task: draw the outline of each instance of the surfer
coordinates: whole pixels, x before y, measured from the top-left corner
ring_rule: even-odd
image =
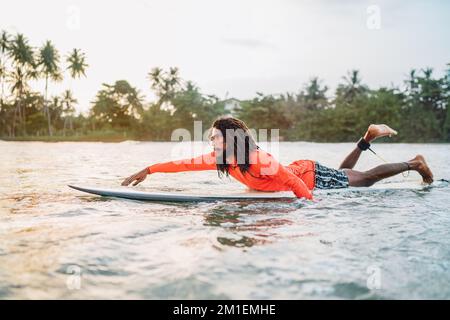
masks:
[[[281,165],[271,154],[260,149],[257,145],[245,123],[238,119],[231,117],[221,117],[214,121],[211,129],[209,139],[215,151],[193,158],[154,164],[127,178],[121,183],[124,187],[131,183],[135,186],[145,180],[148,175],[160,172],[170,173],[188,171],[211,170],[217,170],[219,176],[230,175],[250,188],[259,191],[293,191],[298,198],[312,199],[312,189],[331,189],[352,187],[368,187],[381,180],[395,175],[405,171],[416,171],[423,177],[423,182],[429,184],[433,182],[433,175],[422,155],[418,155],[412,159],[404,162],[382,164],[367,171],[358,171],[353,169],[363,151],[370,149],[370,143],[378,138],[398,134],[395,130],[384,124],[371,124],[352,152],[346,157],[338,169],[329,168],[314,160],[297,160],[286,166]]]

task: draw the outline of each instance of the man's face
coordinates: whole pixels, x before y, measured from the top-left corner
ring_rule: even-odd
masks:
[[[223,152],[225,146],[224,143],[223,135],[222,135],[221,131],[215,128],[212,128],[210,139],[210,142],[216,152]]]

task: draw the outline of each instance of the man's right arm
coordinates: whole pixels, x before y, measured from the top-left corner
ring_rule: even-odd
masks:
[[[159,172],[171,173],[178,172],[189,171],[212,170],[216,170],[216,163],[215,156],[214,152],[202,155],[194,158],[154,164],[125,179],[122,183],[122,186],[127,186],[134,181],[133,186],[134,186],[145,180],[148,174],[151,174]]]
[[[201,155],[195,158],[185,159],[155,164],[148,167],[147,168],[149,174],[160,172],[165,173],[171,173],[189,171],[214,170],[216,169],[216,163],[215,152],[210,153]]]

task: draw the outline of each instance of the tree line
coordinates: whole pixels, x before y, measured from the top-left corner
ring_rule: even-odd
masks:
[[[33,47],[23,34],[10,35],[5,30],[0,33],[0,135],[3,139],[106,140],[136,139],[141,140],[170,140],[172,131],[178,128],[193,130],[193,121],[203,121],[204,127],[210,124],[216,117],[229,113],[226,107],[227,101],[212,95],[205,94],[191,81],[182,80],[177,67],[166,70],[156,67],[147,74],[149,87],[156,95],[156,101],[145,101],[141,92],[126,80],[104,83],[94,98],[87,114],[76,114],[77,101],[69,87],[58,95],[48,96],[48,87],[67,78],[76,79],[85,77],[88,66],[85,54],[77,48],[62,57],[51,41],[47,41],[40,47]],[[370,123],[387,123],[401,133],[392,141],[419,142],[450,142],[450,112],[448,107],[450,98],[450,68],[443,77],[435,77],[431,68],[411,70],[402,85],[372,89],[363,83],[359,70],[350,70],[332,94],[319,78],[313,76],[297,93],[267,94],[257,92],[254,98],[239,102],[239,107],[231,111],[233,115],[245,121],[251,128],[259,129],[279,128],[282,139],[331,142],[353,141],[361,135]],[[42,92],[33,91],[30,85],[32,81],[42,82],[44,88]]]

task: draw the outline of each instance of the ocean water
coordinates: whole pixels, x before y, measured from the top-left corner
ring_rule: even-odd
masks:
[[[437,180],[431,187],[422,186],[420,176],[413,171],[406,177],[398,175],[369,188],[315,193],[315,202],[301,200],[283,201],[220,201],[208,203],[154,203],[98,197],[69,189],[67,185],[116,187],[126,177],[150,164],[176,158],[179,144],[129,141],[120,143],[86,143],[0,142],[0,299],[303,299],[450,299],[450,184],[438,179],[450,179],[450,147],[445,144],[374,144],[374,150],[389,162],[405,161],[420,153],[424,155]],[[245,186],[228,178],[219,179],[215,171],[155,174],[135,188],[139,190],[219,194],[245,191]],[[268,149],[285,164],[300,159],[313,159],[331,167],[337,167],[354,145],[349,143],[331,144],[296,142],[282,142],[277,150]],[[383,163],[367,151],[362,156],[355,169],[364,170]]]

